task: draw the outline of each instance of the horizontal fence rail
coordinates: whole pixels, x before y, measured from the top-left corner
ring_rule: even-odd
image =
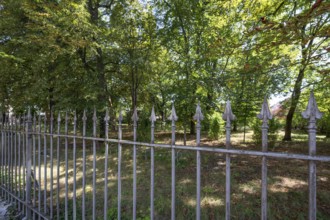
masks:
[[[30,112],[23,116],[1,117],[0,129],[1,133],[0,180],[0,196],[8,201],[16,204],[16,208],[28,219],[99,219],[102,215],[102,219],[121,219],[128,208],[123,206],[122,201],[129,199],[132,203],[131,210],[132,219],[137,219],[139,214],[138,205],[139,188],[138,151],[143,148],[148,148],[150,185],[145,187],[149,189],[150,205],[150,219],[155,219],[156,213],[155,199],[157,195],[155,190],[157,177],[156,173],[157,159],[154,152],[160,149],[169,150],[171,169],[170,193],[171,219],[176,219],[179,206],[176,201],[177,197],[177,157],[180,150],[195,152],[196,172],[196,219],[201,219],[201,209],[202,165],[201,154],[209,152],[224,155],[225,167],[225,219],[231,219],[231,196],[231,158],[235,155],[261,157],[261,178],[260,219],[268,219],[268,204],[267,199],[268,185],[267,181],[268,173],[268,158],[308,161],[309,207],[308,215],[311,220],[316,219],[316,178],[316,162],[330,162],[330,156],[316,156],[316,120],[321,118],[322,114],[318,110],[313,93],[311,93],[308,105],[302,116],[309,120],[308,132],[309,136],[309,155],[300,154],[273,152],[268,152],[268,120],[272,119],[266,98],[258,117],[262,122],[262,147],[261,151],[234,149],[231,145],[231,123],[236,117],[232,112],[230,102],[227,102],[223,118],[226,122],[226,148],[220,148],[201,146],[201,122],[204,117],[198,103],[194,119],[196,123],[196,146],[184,146],[176,144],[176,122],[178,118],[173,104],[170,117],[171,125],[171,144],[155,143],[155,126],[156,118],[154,108],[152,108],[150,119],[151,123],[150,142],[138,142],[138,112],[134,108],[132,134],[133,140],[123,140],[122,122],[123,118],[121,111],[118,120],[117,129],[118,139],[109,138],[109,130],[110,118],[107,110],[103,119],[98,118],[95,109],[93,113],[91,131],[93,135],[88,135],[87,111],[83,111],[82,122],[82,130],[78,131],[78,118],[76,114],[71,115],[58,113],[57,118],[52,112],[47,120],[46,115],[32,116]],[[97,137],[97,127],[98,123],[104,123],[104,137]],[[132,191],[128,194],[121,189],[130,185]],[[123,166],[126,160],[132,161],[132,166]],[[124,150],[131,146],[131,155],[127,155]]]

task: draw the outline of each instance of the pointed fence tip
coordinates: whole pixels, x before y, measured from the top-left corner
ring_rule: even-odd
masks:
[[[236,117],[233,113],[231,108],[231,104],[229,100],[227,100],[226,105],[225,111],[222,116],[223,120],[225,120],[225,121],[229,120],[231,121],[236,119]]]
[[[172,107],[171,114],[168,118],[168,120],[177,121],[178,119],[178,117],[177,117],[174,105],[174,103],[172,103]]]
[[[85,121],[87,120],[86,108],[85,110],[84,108],[82,120]]]
[[[204,119],[204,115],[202,113],[200,105],[200,103],[199,101],[196,108],[196,112],[194,116],[194,120],[200,121]]]
[[[118,121],[121,122],[122,122],[123,118],[122,111],[121,107],[119,111]]]
[[[272,119],[272,114],[271,114],[268,102],[267,97],[265,96],[262,106],[261,111],[258,115],[257,113],[257,118],[263,120],[261,119],[270,120]]]
[[[55,120],[54,119],[53,111],[51,111],[50,116],[50,120],[51,122]]]
[[[110,120],[109,111],[107,107],[105,117],[104,116],[104,121],[107,122]]]
[[[134,111],[132,117],[132,121],[136,121],[135,122],[139,120],[139,118],[137,113],[137,109],[135,106]]]
[[[315,119],[321,119],[323,115],[323,113],[319,111],[315,98],[314,93],[315,92],[311,91],[307,106],[305,111],[301,113],[303,118],[307,119],[311,119],[311,118],[315,117]]]
[[[96,108],[94,106],[93,117],[93,121],[96,122],[97,120]]]
[[[60,122],[61,120],[61,115],[59,111],[57,121]]]
[[[152,109],[150,118],[149,118],[151,122],[155,122],[156,121],[156,117],[155,113],[154,106],[152,106]]]

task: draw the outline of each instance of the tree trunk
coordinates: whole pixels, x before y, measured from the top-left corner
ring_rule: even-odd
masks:
[[[190,120],[190,134],[192,135],[196,134],[195,122],[192,120]]]
[[[291,141],[292,139],[291,135],[292,131],[292,122],[295,111],[301,94],[301,89],[302,81],[304,77],[304,72],[305,68],[303,66],[303,68],[299,70],[299,73],[295,83],[294,90],[292,94],[290,108],[286,118],[285,133],[283,140],[284,141]]]
[[[295,111],[301,94],[301,90],[302,82],[304,78],[304,72],[309,60],[307,50],[312,46],[313,40],[313,39],[310,40],[306,49],[305,34],[305,25],[301,30],[301,37],[302,35],[301,42],[301,53],[302,61],[301,66],[299,70],[298,76],[297,76],[291,98],[291,104],[286,118],[285,133],[283,140],[284,141],[291,141],[292,139],[291,135],[292,131],[292,122]]]
[[[97,84],[96,84],[98,88],[96,88],[97,92],[97,106],[98,114],[99,132],[99,137],[103,138],[104,136],[105,138],[105,123],[104,119],[105,115],[105,107],[109,106],[109,98],[107,88],[107,82],[105,74],[105,69],[104,58],[102,48],[98,47],[97,46],[96,64]],[[95,26],[98,26],[99,12],[99,2],[94,3],[92,0],[88,0],[87,4],[90,15],[91,21]]]

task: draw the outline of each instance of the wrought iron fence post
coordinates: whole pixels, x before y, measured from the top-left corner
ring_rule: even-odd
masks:
[[[151,146],[151,152],[150,150],[151,156],[151,164],[150,185],[150,219],[153,220],[154,218],[154,148],[155,147]],[[155,125],[156,117],[154,109],[154,107],[153,105],[150,118],[151,124],[151,144],[154,144],[154,137]]]
[[[86,204],[86,138],[86,120],[87,122],[86,110],[84,110],[82,119],[83,123],[83,127],[82,131],[83,141],[82,146],[83,144],[83,170],[82,187],[82,220],[85,220],[86,210],[85,212]]]
[[[122,145],[120,141],[122,140],[122,122],[123,118],[122,114],[122,110],[120,108],[120,111],[118,119],[118,171],[117,176],[118,186],[118,190],[117,201],[118,199],[117,206],[117,219],[121,219],[121,185],[122,187],[121,178],[121,170],[122,152]]]
[[[4,174],[4,168],[3,170],[4,166],[4,139],[3,141],[4,137],[3,124],[3,113],[1,112],[0,118],[0,122],[1,138],[1,166],[0,171],[1,173],[0,186],[3,186]],[[4,197],[4,190],[1,189],[1,196]]]
[[[316,155],[316,133],[317,129],[316,124],[316,120],[321,118],[323,114],[319,110],[317,106],[313,92],[312,93],[311,91],[310,96],[306,110],[302,113],[302,117],[306,119],[309,119],[308,131],[309,137],[309,155],[314,156]],[[309,160],[309,220],[315,220],[316,218],[316,214],[317,210],[316,205],[316,162],[311,160],[310,162]]]
[[[109,111],[110,110],[106,109],[106,114],[104,119],[105,127],[105,159],[104,178],[104,220],[107,220],[108,204],[108,166],[109,148],[109,144],[107,140],[109,137],[109,119],[110,121]]]
[[[93,139],[93,174],[92,172],[93,179],[92,183],[93,189],[93,197],[92,202],[93,200],[92,213],[92,219],[95,220],[96,220],[96,141],[97,140]],[[94,106],[93,121],[93,138],[96,138],[97,136],[97,128],[96,130],[97,124],[97,120],[96,109]]]
[[[230,155],[228,154],[226,154],[226,215],[225,219],[228,220],[230,219],[231,212],[230,207],[230,200],[231,185],[230,187],[231,170],[230,165],[231,167]],[[223,113],[222,117],[226,122],[226,148],[229,149],[231,148],[230,138],[231,132],[231,121],[236,119],[235,115],[232,112],[230,101],[228,100],[226,104],[225,112]]]
[[[198,220],[200,219],[201,211],[200,209],[201,199],[200,191],[201,187],[201,155],[199,150],[197,150],[196,153],[196,219]],[[194,118],[197,122],[196,131],[196,146],[199,147],[200,145],[200,138],[201,126],[201,122],[204,118],[204,117],[201,111],[200,105],[199,102],[196,108],[196,112],[194,116]]]
[[[26,138],[27,136],[26,145],[26,201],[25,199],[26,205],[26,218],[29,220],[31,219],[31,209],[32,205],[31,194],[32,187],[31,186],[31,156],[32,136],[32,120],[31,111],[29,107],[26,123]]]
[[[76,144],[77,128],[77,115],[75,110],[74,114],[73,123],[73,136],[74,134],[73,143],[73,166],[74,174],[73,191],[72,199],[73,201],[73,219],[76,219],[77,217],[77,206],[76,197],[77,191],[76,193],[77,175],[77,159],[76,161],[77,155],[76,148],[77,148]]]
[[[269,107],[267,100],[267,98],[265,97],[260,114],[257,115],[258,118],[262,120],[262,127],[261,125],[262,133],[262,150],[263,152],[267,152],[268,148],[268,128],[269,128],[268,124],[268,120],[272,119],[272,116],[270,112]],[[267,159],[264,155],[262,158],[262,179],[261,186],[262,190],[261,194],[261,218],[262,220],[266,220],[267,218]]]
[[[137,122],[138,120],[137,109],[135,106],[134,112],[132,117],[133,123],[133,142],[134,140],[133,148],[133,220],[137,219],[136,218],[136,194],[137,178],[136,173],[137,165],[136,167],[137,159],[137,151],[135,141],[136,143],[137,137]]]
[[[172,145],[171,154],[171,220],[174,220],[175,218],[175,196],[176,192],[175,187],[175,164],[175,147],[174,149],[175,143],[175,133],[176,129],[175,120],[176,122],[178,118],[175,111],[174,104],[173,102],[172,107],[172,109],[171,114],[168,119],[171,120],[172,124],[172,134],[171,147]]]

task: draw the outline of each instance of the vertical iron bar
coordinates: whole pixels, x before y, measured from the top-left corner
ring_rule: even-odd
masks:
[[[73,133],[74,136],[73,141],[73,162],[74,174],[73,191],[73,219],[75,219],[77,218],[76,211],[77,207],[76,209],[76,175],[77,171],[76,166],[76,137],[77,133],[76,129],[77,125],[77,121],[76,112],[74,112],[74,116]]]
[[[262,105],[261,113],[256,116],[260,119],[263,120],[262,123],[261,130],[262,128],[262,151],[267,153],[268,149],[268,120],[272,119],[272,116],[270,112],[269,107],[266,96]],[[261,186],[262,190],[261,194],[261,218],[262,220],[266,220],[267,218],[267,167],[267,159],[264,155],[262,158],[262,175]]]
[[[9,144],[10,148],[9,157],[9,188],[11,193],[13,193],[13,134],[12,136],[13,132],[12,128],[13,126],[12,116],[9,116]],[[10,195],[10,201],[13,202],[13,197],[14,196]]]
[[[4,185],[6,188],[7,190],[8,184],[8,172],[7,168],[8,162],[8,155],[7,157],[8,148],[7,131],[8,127],[7,120],[7,116],[5,116],[4,139],[4,170],[5,172]],[[5,199],[8,200],[8,193],[9,192],[5,191]]]
[[[59,202],[60,186],[60,128],[61,116],[59,111],[58,115],[57,122],[57,135],[58,133],[57,140],[57,185],[56,206],[57,210],[56,211],[57,219],[59,220],[60,218],[60,206]]]
[[[38,122],[38,154],[38,180],[39,184],[38,195],[38,211],[41,213],[41,181],[41,116],[39,113]],[[37,216],[39,216],[38,218],[39,220],[41,219],[40,215]]]
[[[150,220],[153,220],[154,218],[154,147],[152,146],[150,150],[151,150],[151,160],[151,170],[150,179],[151,177],[150,184]],[[151,124],[151,144],[154,144],[154,137],[155,125],[156,117],[154,109],[154,107],[153,105],[150,118]]]
[[[201,194],[200,196],[201,188],[201,155],[199,150],[197,151],[196,152],[196,219],[199,220],[200,220],[201,212],[201,206],[200,208],[201,200]],[[197,122],[196,131],[196,146],[199,147],[200,145],[200,141],[201,123],[201,119],[202,121],[204,117],[201,111],[200,104],[198,104],[196,108],[196,113],[194,117],[194,118]]]
[[[27,130],[26,121],[28,117],[26,116],[28,115],[24,115],[22,125],[23,126],[22,133],[22,149],[23,163],[22,161],[23,167],[22,171],[23,175],[23,179],[22,177],[23,183],[23,200],[26,200],[26,173],[27,169],[26,162],[26,157],[27,139]],[[27,214],[27,209],[26,204],[24,204],[23,209],[23,213]]]
[[[82,194],[82,220],[85,220],[85,210],[86,190],[86,139],[85,141],[86,133],[86,121],[87,119],[86,114],[86,110],[84,110],[83,115],[83,119],[82,117],[83,123],[83,174],[82,185],[83,189]]]
[[[230,219],[231,211],[230,202],[231,204],[230,194],[231,196],[231,161],[230,154],[226,154],[226,215],[225,219],[228,220]],[[233,113],[231,108],[230,101],[227,101],[225,111],[222,117],[226,122],[226,148],[229,149],[231,148],[230,138],[231,132],[231,121],[235,119],[235,117]]]
[[[7,152],[7,156],[6,154],[7,160],[7,175],[6,179],[7,179],[6,187],[9,192],[10,188],[10,125],[9,116],[8,114],[7,125],[7,129],[6,133],[7,131],[6,137],[7,141],[6,139],[7,146],[6,144]],[[11,197],[9,193],[7,193],[7,200],[10,200]]]
[[[1,165],[0,169],[1,173],[0,185],[3,186],[3,182],[4,174],[3,170],[4,162],[4,157],[3,159],[4,154],[4,150],[3,133],[3,114],[1,111],[0,120],[1,120],[0,122],[1,138]],[[3,191],[1,188],[1,196],[4,197]]]
[[[36,127],[36,116],[34,113],[33,120],[33,136],[32,134],[33,148],[32,152],[33,160],[33,168],[32,172],[33,184],[33,208],[37,207],[36,206],[36,173],[36,134],[35,134],[37,130]],[[33,219],[35,219],[36,215],[34,211],[33,214]]]
[[[311,91],[310,96],[306,110],[302,113],[302,117],[306,119],[309,119],[308,131],[309,137],[309,155],[314,156],[316,155],[316,133],[317,129],[316,124],[316,120],[322,118],[323,113],[320,112],[317,106],[313,92],[312,93]],[[310,162],[309,160],[309,220],[316,220],[317,204],[316,206],[317,201],[316,196],[317,196],[316,191],[316,162],[311,160]]]
[[[7,149],[8,147],[7,154],[7,171],[8,175],[7,180],[8,184],[7,182],[7,188],[10,193],[10,178],[11,178],[10,171],[10,164],[11,160],[10,153],[11,150],[10,143],[11,145],[10,140],[10,117],[8,114],[8,121],[7,138],[7,142],[8,144]],[[8,199],[10,202],[11,196],[9,192],[8,194]]]
[[[117,214],[117,218],[118,220],[121,219],[121,169],[122,151],[122,146],[120,142],[122,139],[122,119],[123,119],[122,115],[122,111],[120,110],[118,121],[118,138],[119,142],[118,143],[118,172],[117,176],[118,186],[118,193],[117,200],[118,198]]]
[[[96,220],[96,141],[94,138],[93,143],[93,202],[92,215],[92,219],[95,220]],[[97,119],[96,113],[96,109],[94,107],[93,122],[93,137],[96,138],[97,133],[96,129]]]
[[[16,117],[15,115],[14,125],[13,123],[14,137],[14,173],[15,171],[14,176],[14,192],[15,196],[19,196],[18,195],[17,174],[18,170],[17,172],[17,122]],[[16,208],[18,208],[17,204],[16,203]]]
[[[171,114],[169,118],[170,121],[171,119],[172,125],[172,134],[171,143],[172,147],[171,152],[171,220],[175,220],[175,196],[176,192],[175,183],[175,165],[176,167],[175,160],[175,147],[174,149],[175,143],[175,133],[176,129],[175,120],[176,122],[178,118],[175,111],[174,104],[173,102],[172,107],[172,109]]]
[[[32,133],[32,119],[30,109],[29,107],[26,124],[26,170],[26,206],[27,204],[26,211],[26,218],[29,220],[31,220],[31,209],[32,205],[31,194],[31,157]]]
[[[108,204],[108,159],[109,143],[106,141],[109,137],[109,112],[107,108],[105,118],[104,117],[105,124],[105,162],[104,179],[104,220],[107,220]]]
[[[18,122],[17,120],[18,126],[17,125],[18,133],[17,131],[18,144],[18,187],[19,185],[18,192],[18,198],[22,199],[21,196],[21,116],[18,116]],[[18,208],[21,212],[21,204],[19,201],[18,206]]]
[[[4,122],[3,113],[1,113],[1,186],[4,187],[4,177],[5,179],[4,167],[5,163],[4,162],[4,152],[5,154],[4,148],[5,150],[4,143]],[[3,199],[4,197],[4,190],[1,190],[1,195]]]
[[[132,119],[133,121],[133,142],[134,140],[133,149],[133,220],[137,219],[136,218],[136,183],[137,185],[136,177],[137,179],[136,172],[136,162],[137,164],[136,157],[136,153],[137,155],[136,149],[136,145],[135,143],[137,139],[137,119],[138,121],[137,111],[136,107],[135,107]]]
[[[68,132],[68,114],[66,111],[65,118],[65,152],[65,220],[68,220],[68,168],[69,170],[68,163],[68,136],[67,138]]]
[[[45,112],[44,121],[44,132],[43,136],[44,144],[44,177],[44,209],[44,213],[47,214],[47,135],[46,137],[47,129],[47,119],[46,114]]]
[[[316,172],[316,162],[314,161],[309,161],[309,220],[316,220],[317,204],[316,206],[317,201],[316,196],[316,177],[317,179]],[[315,130],[311,129],[309,129],[309,155],[313,156],[316,155],[316,128]]]
[[[50,217],[52,220],[54,216],[53,211],[54,194],[53,191],[54,182],[53,178],[54,176],[53,167],[54,163],[53,152],[53,137],[54,133],[53,128],[54,122],[53,111],[51,111],[50,120],[50,156]]]

